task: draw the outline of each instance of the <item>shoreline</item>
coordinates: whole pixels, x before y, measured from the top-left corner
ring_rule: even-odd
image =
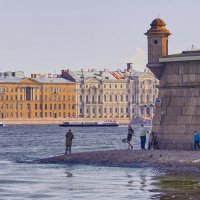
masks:
[[[196,171],[200,169],[200,151],[186,151],[164,150],[130,150],[124,149],[126,150],[117,150],[97,151],[77,153],[72,153],[72,154],[56,156],[42,159],[38,160],[39,163],[56,164],[76,164],[97,165],[115,167],[153,167],[161,169],[170,169],[182,171]]]
[[[65,121],[73,122],[76,121],[92,121],[96,122],[107,121],[116,121],[121,125],[126,125],[130,124],[130,121],[132,121],[128,118],[122,119],[124,118],[115,119],[103,118],[99,119],[89,118],[85,118],[69,119],[63,118],[65,119],[1,119],[1,122],[6,125],[45,125],[54,124],[56,125],[61,124]]]

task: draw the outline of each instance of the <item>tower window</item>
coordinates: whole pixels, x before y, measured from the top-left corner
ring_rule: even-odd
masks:
[[[154,44],[158,44],[158,40],[154,40]]]

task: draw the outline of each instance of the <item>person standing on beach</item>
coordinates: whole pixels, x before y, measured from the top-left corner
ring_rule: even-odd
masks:
[[[199,135],[196,130],[195,132],[194,130],[194,150],[197,150],[197,145],[200,150],[199,139]]]
[[[141,149],[144,150],[145,150],[146,138],[146,133],[147,131],[145,129],[143,124],[141,124],[141,130],[140,134],[141,144]]]
[[[131,144],[132,136],[134,135],[134,131],[131,126],[130,124],[128,127],[128,128],[127,143],[128,141],[128,149],[133,149],[133,145]]]
[[[74,137],[74,136],[71,130],[70,128],[66,134],[66,147],[65,154],[67,154],[68,150],[70,154],[71,152],[72,141]]]

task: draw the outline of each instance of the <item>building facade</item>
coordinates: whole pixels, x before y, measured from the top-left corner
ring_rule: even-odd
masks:
[[[76,100],[76,87],[75,83],[66,80],[61,78],[24,78],[8,76],[9,77],[0,77],[0,109],[1,107],[0,116],[1,119],[15,119],[19,118],[23,119],[44,118],[70,118],[76,116],[76,110],[75,106]]]
[[[94,70],[96,69],[76,71],[62,70],[62,74],[61,76],[69,80],[76,82],[77,94],[77,108],[76,112],[77,114],[76,118],[99,118],[118,119],[123,118],[131,119],[135,117],[138,117],[146,119],[152,119],[154,112],[155,99],[157,98],[158,90],[155,86],[157,85],[158,81],[152,73],[148,70],[144,72],[136,72],[133,68],[132,64],[128,62],[126,71],[117,70],[119,71],[107,71],[109,70],[98,71]]]

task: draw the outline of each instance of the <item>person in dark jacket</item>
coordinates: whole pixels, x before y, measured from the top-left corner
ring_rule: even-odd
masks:
[[[198,149],[197,148],[197,145],[200,150],[199,139],[199,135],[196,130],[195,132],[194,130],[194,150]]]
[[[74,137],[74,136],[71,130],[70,128],[66,134],[66,149],[65,154],[67,154],[68,150],[70,154],[71,152],[72,141]]]
[[[134,131],[131,126],[130,124],[128,127],[128,133],[127,137],[128,149],[133,149],[133,145],[131,144],[132,136],[134,135]]]

